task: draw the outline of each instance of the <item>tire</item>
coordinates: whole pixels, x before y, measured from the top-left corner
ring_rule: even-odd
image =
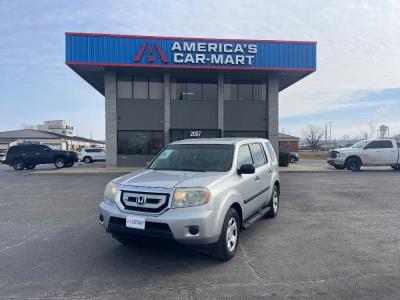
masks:
[[[359,158],[351,157],[346,161],[346,165],[345,163],[347,169],[353,171],[360,171],[361,166],[362,164]]]
[[[13,162],[13,168],[18,171],[20,171],[24,169],[25,165],[23,160],[21,159],[15,159]]]
[[[289,162],[292,163],[296,163],[296,161],[297,161],[295,157],[292,156],[289,158]]]
[[[334,165],[335,169],[340,170],[346,169],[345,168],[344,164],[343,166],[335,165],[335,167]]]
[[[56,158],[56,159],[54,164],[56,168],[61,169],[59,168],[64,168],[66,166],[66,162],[65,158],[61,157],[60,157]]]
[[[228,211],[224,219],[223,225],[219,239],[212,252],[212,256],[222,261],[227,261],[231,259],[235,255],[239,242],[241,224],[238,213],[235,209],[231,207]]]
[[[270,209],[266,215],[264,216],[267,218],[274,218],[278,215],[279,209],[279,201],[280,193],[279,189],[277,185],[274,185],[273,192],[272,190],[271,198],[268,204],[268,206]]]
[[[74,165],[74,161],[72,161],[67,163],[66,162],[65,167],[69,168],[73,166]]]
[[[93,160],[92,159],[90,156],[85,156],[83,160],[85,163],[92,163]]]
[[[393,170],[398,171],[400,171],[400,164],[396,164],[398,165],[393,165],[391,166]]]
[[[36,164],[32,164],[28,166],[26,166],[26,169],[31,170],[33,170],[36,166]]]

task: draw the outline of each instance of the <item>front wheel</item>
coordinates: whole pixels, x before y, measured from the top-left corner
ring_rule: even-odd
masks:
[[[343,170],[345,168],[344,164],[343,166],[339,165],[335,165],[335,167],[334,165],[335,169],[339,170]]]
[[[24,169],[25,165],[22,159],[16,159],[13,163],[13,168],[18,171],[19,171]]]
[[[66,165],[66,160],[62,157],[60,157],[56,159],[54,165],[55,163],[56,168],[61,169],[59,168],[64,168]]]
[[[400,171],[400,164],[395,164],[397,165],[393,165],[391,166],[393,170],[398,171]]]
[[[270,209],[266,215],[264,216],[267,218],[274,218],[278,215],[279,207],[279,199],[280,193],[279,189],[277,185],[274,185],[274,187],[272,193],[271,198],[269,202],[268,206]]]
[[[361,162],[360,159],[356,158],[349,158],[346,163],[346,166],[348,170],[355,171],[360,171],[361,166]]]
[[[68,168],[72,167],[74,165],[74,161],[73,161],[66,163],[65,167],[66,166]]]
[[[85,156],[87,157],[83,157],[85,158],[83,159],[85,163],[91,163],[92,162],[92,158],[88,156]]]
[[[292,156],[292,157],[289,158],[289,162],[291,163],[295,163],[296,162],[296,158]]]
[[[241,224],[239,218],[238,214],[234,208],[230,208],[227,213],[225,217],[224,222],[220,236],[220,237],[212,253],[214,257],[222,261],[227,261],[231,259],[235,255],[239,241],[240,229]]]

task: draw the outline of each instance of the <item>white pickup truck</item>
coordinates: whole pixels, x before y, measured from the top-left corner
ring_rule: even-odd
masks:
[[[341,148],[330,151],[327,160],[328,164],[332,165],[337,169],[346,169],[354,171],[359,171],[362,166],[390,166],[395,170],[400,170],[400,144],[394,140],[390,139],[372,139],[370,140],[363,140],[356,143],[348,148]]]

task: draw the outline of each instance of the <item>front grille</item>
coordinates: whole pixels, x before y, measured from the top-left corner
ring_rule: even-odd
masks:
[[[110,217],[108,227],[109,230],[112,235],[118,237],[130,238],[131,237],[156,238],[169,239],[173,239],[173,235],[170,228],[168,224],[164,223],[151,222],[145,221],[145,230],[130,228],[126,227],[126,218]]]
[[[121,202],[126,210],[142,212],[158,213],[164,210],[168,206],[169,194],[159,193],[136,192],[126,191],[122,191],[121,196]]]

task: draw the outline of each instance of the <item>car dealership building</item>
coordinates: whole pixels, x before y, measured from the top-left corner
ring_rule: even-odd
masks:
[[[142,166],[148,161],[165,145],[172,141],[190,138],[234,137],[267,137],[278,151],[278,93],[316,70],[316,42],[300,41],[246,40],[118,35],[108,34],[66,33],[66,64],[105,97],[107,166]]]

